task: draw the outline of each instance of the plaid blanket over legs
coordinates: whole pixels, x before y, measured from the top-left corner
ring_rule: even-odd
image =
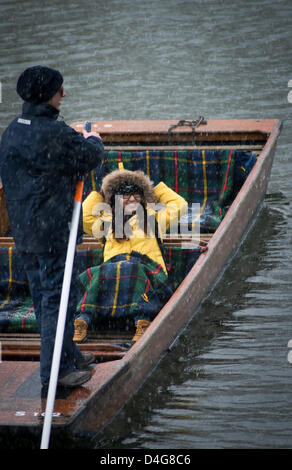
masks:
[[[150,260],[147,256],[134,252],[130,254],[122,254],[114,257],[101,265],[90,268],[80,275],[80,280],[86,290],[77,308],[77,317],[82,318],[91,319],[96,324],[105,317],[116,318],[127,317],[131,317],[136,321],[142,318],[151,322],[172,294],[172,291],[167,282],[167,277],[163,270],[162,266]]]

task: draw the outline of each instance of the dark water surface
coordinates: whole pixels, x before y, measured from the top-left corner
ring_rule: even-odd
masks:
[[[269,187],[264,206],[253,229],[216,287],[165,359],[109,428],[91,446],[95,448],[189,449],[208,448],[292,448],[292,365],[287,361],[288,342],[292,337],[291,249],[292,105],[288,101],[288,83],[292,76],[292,3],[288,0],[230,1],[165,0],[157,1],[126,0],[88,1],[0,0],[1,23],[0,28],[1,50],[0,76],[2,93],[0,107],[0,134],[20,109],[21,102],[15,91],[16,79],[24,68],[41,63],[61,70],[65,78],[66,97],[61,112],[67,122],[89,119],[195,119],[202,114],[206,119],[241,118],[277,118],[283,120],[283,130],[279,139]]]

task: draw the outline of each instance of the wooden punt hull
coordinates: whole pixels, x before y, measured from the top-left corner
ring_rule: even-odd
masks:
[[[58,394],[55,403],[51,441],[56,444],[67,437],[94,435],[110,422],[128,400],[135,393],[176,339],[182,330],[193,316],[218,279],[240,244],[254,220],[261,205],[266,191],[274,156],[275,148],[281,125],[277,120],[225,120],[221,121],[209,121],[207,125],[198,127],[195,132],[196,145],[218,145],[218,141],[225,145],[240,146],[247,142],[252,142],[252,147],[261,149],[256,164],[241,189],[218,228],[208,242],[208,250],[201,254],[191,270],[139,341],[127,351],[114,345],[107,344],[107,351],[100,345],[100,350],[109,354],[107,361],[99,363],[94,367],[92,379],[83,386],[63,395]],[[42,414],[45,410],[46,399],[41,397],[39,379],[39,362],[33,361],[21,360],[21,354],[17,359],[8,354],[0,364],[0,441],[5,442],[6,436],[19,436],[25,439],[39,438],[42,430]],[[149,140],[155,144],[167,141],[169,135],[167,131],[175,122],[171,121],[147,122],[130,122],[95,123],[104,140],[106,146],[115,143],[126,146],[136,141],[143,145]],[[190,140],[192,132],[189,127],[178,128],[176,135],[170,137],[182,146]],[[83,344],[83,350],[90,349],[90,344]],[[83,123],[76,123],[72,126],[77,129]],[[16,340],[10,351],[18,347]]]

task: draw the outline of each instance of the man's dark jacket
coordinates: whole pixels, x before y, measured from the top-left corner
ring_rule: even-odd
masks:
[[[93,136],[86,139],[79,133],[62,121],[57,120],[59,111],[47,104],[36,105],[24,102],[22,115],[14,119],[2,135],[0,147],[0,174],[3,184],[9,218],[12,232],[17,248],[22,251],[37,253],[42,253],[50,251],[60,251],[66,249],[68,243],[70,222],[71,220],[77,181],[102,163],[104,153],[102,141],[98,138]],[[82,233],[82,222],[80,218],[78,242]]]

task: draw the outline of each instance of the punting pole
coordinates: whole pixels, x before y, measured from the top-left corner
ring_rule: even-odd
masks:
[[[61,355],[68,304],[72,274],[76,245],[79,221],[82,201],[83,187],[83,181],[78,181],[76,189],[69,238],[62,288],[56,335],[51,370],[44,421],[41,442],[41,449],[48,449],[50,437],[54,405],[59,371]],[[85,130],[90,131],[91,127],[91,122],[85,122]]]

